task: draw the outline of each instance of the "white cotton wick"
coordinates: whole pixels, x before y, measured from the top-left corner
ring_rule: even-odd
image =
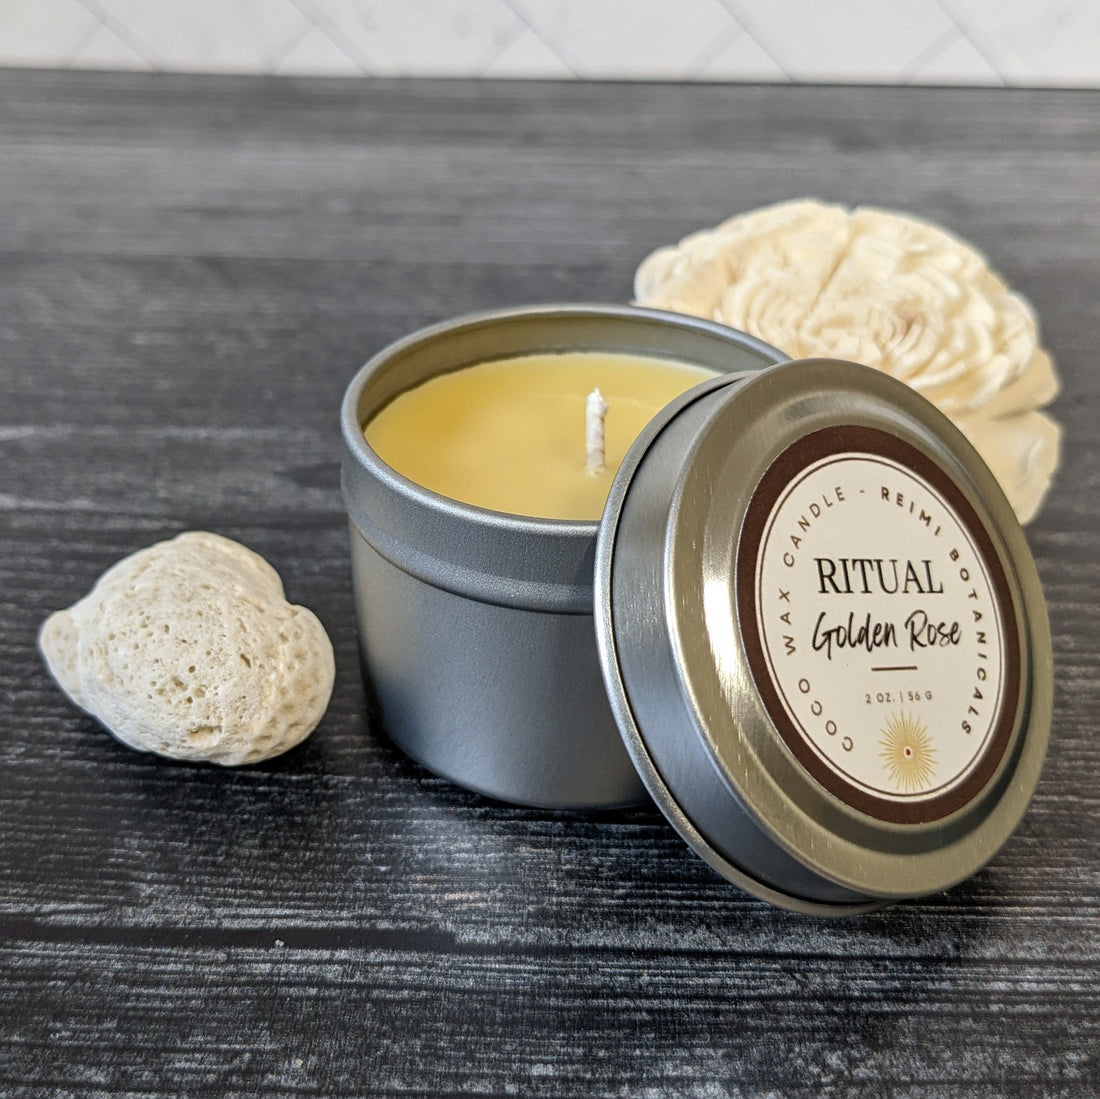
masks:
[[[589,474],[596,475],[602,473],[605,467],[605,420],[609,406],[597,387],[588,396],[586,402],[586,432],[585,436],[586,452],[586,469]]]

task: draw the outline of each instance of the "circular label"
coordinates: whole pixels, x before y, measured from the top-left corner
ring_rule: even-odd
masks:
[[[909,822],[937,819],[963,806],[986,784],[1004,753],[1013,723],[1020,654],[1004,573],[983,525],[948,475],[921,452],[885,432],[869,428],[829,428],[798,441],[773,463],[753,494],[739,543],[737,593],[750,665],[771,717],[795,756],[820,783],[854,807],[881,819]]]

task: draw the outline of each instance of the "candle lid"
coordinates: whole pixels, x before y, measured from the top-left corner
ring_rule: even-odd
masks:
[[[613,484],[597,546],[595,609],[601,664],[613,712],[632,760],[654,800],[689,845],[722,875],[775,904],[804,912],[842,914],[944,889],[978,871],[1013,833],[1037,784],[1048,738],[1052,700],[1052,649],[1039,580],[1022,532],[993,475],[949,420],[909,387],[871,368],[830,360],[805,360],[706,382],[664,410],[633,445]]]

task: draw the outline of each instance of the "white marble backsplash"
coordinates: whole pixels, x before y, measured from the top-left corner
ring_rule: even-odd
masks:
[[[0,0],[0,66],[58,67],[325,75],[714,80],[1100,86],[1100,0],[645,0]]]

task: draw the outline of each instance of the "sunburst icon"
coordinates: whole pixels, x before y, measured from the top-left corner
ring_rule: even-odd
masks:
[[[935,748],[931,737],[925,725],[914,715],[899,711],[890,715],[881,731],[879,754],[892,781],[904,793],[918,792],[929,785],[935,770]]]

